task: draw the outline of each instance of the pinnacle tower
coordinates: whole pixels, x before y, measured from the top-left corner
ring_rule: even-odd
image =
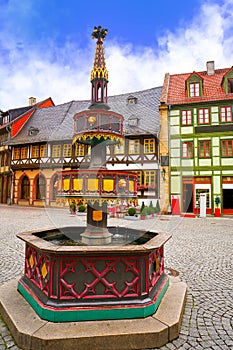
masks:
[[[107,104],[107,92],[108,76],[108,72],[106,68],[104,53],[103,43],[108,31],[107,29],[104,29],[100,26],[96,27],[95,25],[92,35],[93,40],[97,38],[95,55],[93,69],[92,67],[91,74],[92,93],[91,96],[91,104],[88,109],[100,109],[107,110],[111,108]]]

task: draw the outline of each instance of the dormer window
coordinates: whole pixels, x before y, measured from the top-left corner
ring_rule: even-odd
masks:
[[[131,126],[137,126],[138,124],[139,118],[135,116],[132,115],[128,120],[128,125]]]
[[[229,78],[228,81],[228,93],[233,93],[233,78]]]
[[[231,67],[223,77],[222,83],[224,90],[226,94],[233,93],[233,67]]]
[[[129,96],[127,100],[128,104],[137,104],[137,98],[133,96]]]
[[[3,123],[4,124],[5,124],[9,122],[9,115],[5,115],[5,117],[4,115],[2,119]]]
[[[190,97],[196,97],[200,96],[200,84],[199,82],[197,83],[190,83],[189,87],[190,91]]]
[[[194,97],[198,97],[202,96],[203,88],[203,79],[200,75],[199,73],[194,72],[187,78],[186,83],[186,91],[187,97],[193,98]]]
[[[28,131],[28,135],[30,136],[34,136],[38,134],[39,133],[39,129],[37,128],[31,127]]]

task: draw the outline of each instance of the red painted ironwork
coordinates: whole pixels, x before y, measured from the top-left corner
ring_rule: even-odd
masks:
[[[164,253],[163,246],[162,246],[154,252],[150,254],[149,261],[149,291],[151,291],[156,284],[159,279],[161,275],[164,271]]]
[[[116,257],[103,258],[99,257],[93,258],[87,257],[89,258],[77,259],[65,259],[60,261],[60,272],[59,281],[60,287],[59,291],[60,295],[60,299],[101,299],[138,297],[140,292],[139,285],[140,270],[138,258],[132,258],[128,257],[124,258]],[[122,273],[125,277],[124,283],[125,285],[123,290],[120,290],[117,284],[117,279],[119,279],[119,272],[117,271],[120,267],[120,265],[125,267]],[[85,269],[86,282],[78,279],[79,278],[72,278],[72,274],[74,275],[78,268]],[[104,262],[104,266],[102,270],[97,266],[99,262]],[[78,293],[76,287],[82,283],[82,291]],[[98,284],[101,284],[100,292],[96,291]],[[67,281],[69,280],[73,281],[70,283]]]
[[[25,269],[25,274],[43,293],[48,296],[48,284],[50,272],[50,260],[47,255],[41,254],[35,249],[33,247],[27,246],[26,248]],[[43,269],[45,270],[43,273]],[[44,277],[43,275],[44,272]]]

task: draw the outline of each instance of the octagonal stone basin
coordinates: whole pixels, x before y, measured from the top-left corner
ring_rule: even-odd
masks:
[[[157,309],[162,298],[166,291],[169,281],[164,271],[164,245],[170,239],[171,235],[166,233],[149,232],[119,227],[107,228],[116,235],[121,231],[120,237],[129,237],[123,241],[116,240],[115,244],[103,246],[94,246],[80,245],[78,237],[86,227],[65,227],[39,231],[27,232],[16,235],[26,243],[24,275],[20,279],[18,283],[18,290],[26,299],[41,318],[55,322],[137,318],[146,317],[153,314]],[[69,245],[66,241],[67,236],[76,243]],[[60,245],[63,238],[66,245]]]

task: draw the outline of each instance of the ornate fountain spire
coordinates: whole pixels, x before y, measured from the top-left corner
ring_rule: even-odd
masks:
[[[96,27],[95,25],[92,35],[92,39],[97,39],[96,45],[96,49],[93,67],[91,71],[91,77],[92,91],[91,104],[89,109],[103,109],[107,110],[110,109],[107,103],[107,92],[108,76],[108,72],[106,68],[104,53],[103,42],[109,30],[104,29],[100,26]]]

